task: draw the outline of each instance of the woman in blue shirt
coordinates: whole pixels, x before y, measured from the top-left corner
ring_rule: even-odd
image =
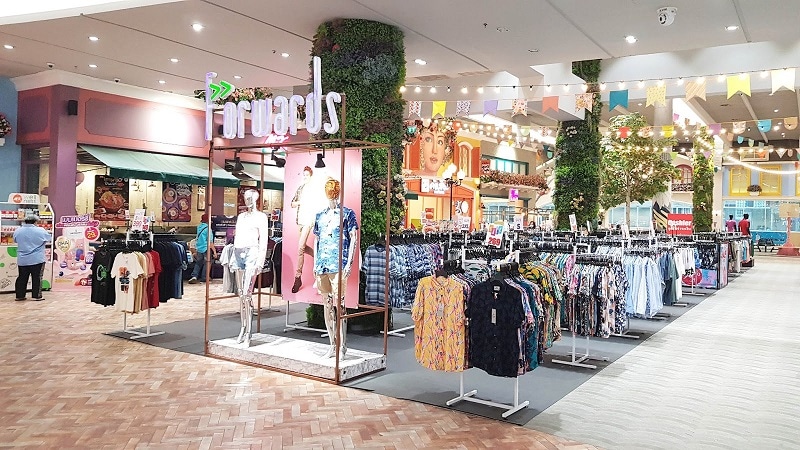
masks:
[[[19,274],[15,285],[16,301],[24,301],[26,297],[26,290],[29,277],[32,277],[31,288],[32,299],[38,301],[44,300],[41,294],[41,283],[43,267],[46,260],[45,253],[45,245],[51,241],[51,236],[47,231],[35,225],[39,218],[34,215],[30,215],[25,218],[23,225],[14,231],[13,237],[17,245],[17,262]]]

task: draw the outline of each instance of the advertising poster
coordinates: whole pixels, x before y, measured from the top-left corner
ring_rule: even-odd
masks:
[[[89,214],[77,216],[62,216],[55,226],[61,230],[61,235],[55,240],[53,260],[53,290],[81,290],[91,286],[91,266],[95,252],[90,244],[99,240],[99,221],[92,219]]]
[[[675,214],[671,213],[668,215],[667,230],[667,234],[672,235],[692,235],[693,231],[693,218],[692,214]]]
[[[95,175],[94,212],[93,219],[100,221],[125,221],[127,212],[129,207],[129,180],[126,178],[118,178],[101,175]]]
[[[317,214],[330,206],[324,190],[326,181],[332,177],[342,183],[343,206],[352,209],[361,229],[361,185],[362,179],[361,152],[356,150],[347,150],[345,165],[345,179],[340,181],[341,169],[341,151],[326,150],[324,161],[325,167],[316,168],[317,154],[296,153],[288,155],[285,168],[283,226],[282,293],[284,300],[308,303],[322,303],[323,299],[316,288],[314,272],[316,240],[313,230],[315,224],[321,225],[324,230],[325,225],[316,223]],[[350,276],[347,281],[345,295],[345,303],[347,307],[357,308],[359,293],[360,243],[356,241],[354,258]],[[301,287],[296,292],[292,292],[296,274],[300,272]],[[303,256],[301,266],[300,257],[301,252]]]
[[[169,183],[163,183],[164,188],[162,192],[162,216],[161,220],[165,222],[191,222],[192,202],[192,186],[187,184]]]
[[[221,215],[217,216],[211,216],[211,227],[213,238],[213,243],[217,250],[221,251],[226,244],[233,242],[237,217],[235,216],[228,216]]]

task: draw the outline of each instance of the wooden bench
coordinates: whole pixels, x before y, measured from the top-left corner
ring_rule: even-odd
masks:
[[[777,249],[778,247],[772,239],[763,239],[763,238],[756,241],[755,248],[760,251],[762,247],[764,252],[768,252],[767,248],[769,247],[769,251],[770,253]]]

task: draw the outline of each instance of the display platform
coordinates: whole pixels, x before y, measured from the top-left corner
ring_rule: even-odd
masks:
[[[249,348],[237,343],[235,337],[210,341],[208,349],[211,355],[227,358],[299,373],[310,376],[329,379],[334,379],[336,374],[335,359],[323,357],[329,348],[329,344],[323,344],[289,337],[258,333],[254,333]],[[387,368],[385,355],[348,348],[346,355],[339,362],[339,377],[342,381],[352,379]]]

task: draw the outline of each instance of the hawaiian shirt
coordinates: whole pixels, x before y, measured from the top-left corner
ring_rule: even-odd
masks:
[[[340,210],[344,216],[343,223],[344,230],[341,259],[341,267],[345,269],[349,260],[349,250],[352,232],[359,228],[354,210],[343,206],[332,209],[329,207],[317,214],[313,231],[316,236],[314,274],[338,273],[340,265],[337,259],[339,253],[340,225]]]
[[[412,311],[412,318],[415,324],[415,357],[421,365],[432,370],[455,371],[465,371],[466,347],[465,316],[465,302],[462,285],[453,278],[431,276],[420,280],[417,289]]]

